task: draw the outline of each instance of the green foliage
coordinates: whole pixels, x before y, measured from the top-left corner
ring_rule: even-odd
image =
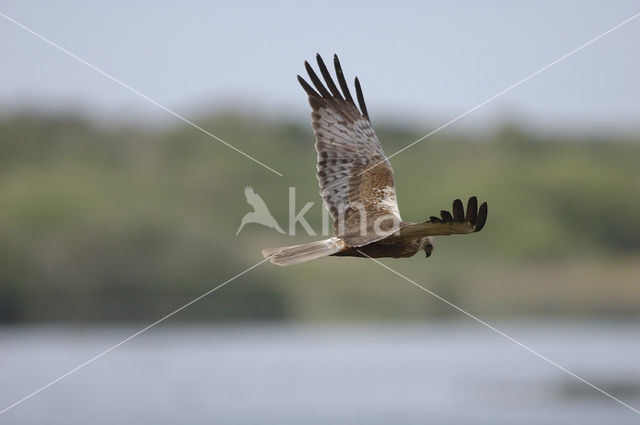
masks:
[[[297,210],[307,202],[316,202],[305,218],[320,232],[321,207],[315,175],[315,155],[312,131],[304,124],[262,121],[242,116],[215,116],[198,124],[284,174],[281,178],[189,126],[152,131],[139,128],[100,128],[75,117],[53,118],[26,115],[0,121],[0,321],[155,319],[258,262],[263,247],[306,242],[320,237],[302,236],[291,238],[251,223],[236,238],[235,233],[244,214],[249,211],[242,189],[250,184],[261,195],[283,228],[287,228],[289,185],[297,188]],[[640,143],[636,140],[578,140],[534,137],[507,127],[496,134],[478,137],[435,135],[392,159],[403,219],[419,221],[450,207],[452,199],[476,195],[489,202],[490,211],[487,229],[477,235],[439,239],[432,259],[416,258],[388,263],[454,301],[475,305],[476,310],[491,312],[569,313],[638,311],[640,300],[638,286],[630,283],[640,257]],[[182,319],[283,319],[400,318],[447,314],[448,309],[398,287],[398,280],[373,263],[355,259],[332,259],[285,269],[264,265],[179,314]],[[376,128],[389,155],[422,135],[414,131],[391,126]],[[547,294],[562,286],[557,305],[549,302]],[[598,288],[605,282],[616,289],[603,294]],[[545,289],[518,286],[520,279]],[[574,297],[580,302],[561,303]]]

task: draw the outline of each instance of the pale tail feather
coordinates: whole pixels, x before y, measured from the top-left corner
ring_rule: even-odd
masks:
[[[264,257],[269,258],[272,263],[283,266],[292,265],[321,258],[339,252],[345,248],[344,242],[336,237],[306,244],[286,247],[274,248],[267,248],[262,251]]]

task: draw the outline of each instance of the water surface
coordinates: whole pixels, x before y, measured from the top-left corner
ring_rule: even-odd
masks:
[[[122,346],[1,416],[0,424],[218,424],[438,424],[565,424],[640,423],[640,416],[481,325],[467,322],[433,322],[424,324],[322,326],[312,325],[161,325]],[[495,323],[501,330],[636,408],[640,408],[640,325],[627,322],[545,322]],[[15,401],[113,345],[144,326],[133,324],[104,327],[37,326],[0,328],[0,410]]]

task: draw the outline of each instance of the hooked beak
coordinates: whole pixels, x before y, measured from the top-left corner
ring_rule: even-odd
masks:
[[[429,244],[427,245],[426,245],[424,249],[426,254],[426,258],[429,258],[431,256],[433,249],[433,245]]]

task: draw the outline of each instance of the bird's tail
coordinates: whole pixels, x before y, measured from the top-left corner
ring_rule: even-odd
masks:
[[[272,263],[283,266],[292,265],[321,258],[339,252],[345,248],[344,242],[336,237],[301,245],[276,248],[267,248],[262,251],[264,257],[269,258]]]

